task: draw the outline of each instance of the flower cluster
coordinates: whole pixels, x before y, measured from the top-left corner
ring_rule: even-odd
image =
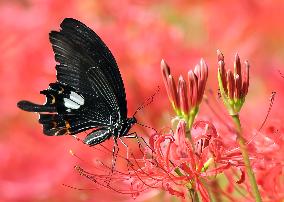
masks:
[[[115,171],[109,175],[98,174],[103,171],[112,169],[101,162],[97,164],[96,173],[92,167],[93,173],[89,172],[78,166],[74,167],[81,175],[102,186],[106,187],[119,193],[128,194],[135,198],[143,191],[156,188],[164,190],[177,197],[185,198],[189,193],[192,198],[196,197],[198,191],[204,202],[209,200],[209,194],[208,189],[212,178],[230,168],[233,167],[241,169],[243,165],[240,152],[228,147],[223,143],[222,138],[218,135],[214,125],[206,121],[199,121],[195,122],[192,128],[193,140],[196,144],[196,148],[199,148],[198,153],[193,151],[190,141],[186,137],[186,133],[187,129],[185,121],[181,120],[178,125],[174,134],[165,132],[154,134],[150,137],[149,144],[145,149],[143,158],[137,158],[132,154],[130,159],[124,159],[128,165],[128,172]],[[242,177],[237,183],[243,182]],[[116,185],[119,181],[119,187]]]
[[[276,200],[283,198],[283,194],[280,190],[284,185],[282,181],[276,178],[282,173],[283,162],[280,157],[272,160],[267,154],[267,150],[277,153],[283,141],[274,137],[269,138],[265,135],[259,135],[260,131],[255,132],[255,137],[248,141],[244,139],[245,134],[242,130],[238,114],[244,102],[248,92],[249,80],[249,66],[246,60],[245,65],[245,70],[242,74],[240,60],[237,54],[235,58],[235,69],[234,74],[229,70],[225,71],[224,55],[218,50],[218,80],[222,98],[236,128],[235,130],[225,125],[222,130],[218,125],[219,133],[212,120],[195,120],[203,96],[208,75],[208,68],[203,58],[194,70],[190,70],[188,74],[188,85],[181,75],[176,86],[169,67],[162,59],[161,66],[162,74],[170,102],[178,118],[178,124],[172,127],[176,127],[168,131],[165,129],[150,136],[149,142],[141,151],[143,157],[132,154],[128,157],[117,156],[127,163],[127,172],[115,170],[109,175],[101,175],[88,172],[81,167],[76,166],[76,170],[82,175],[98,184],[123,194],[129,194],[135,198],[143,191],[151,189],[161,189],[172,195],[183,198],[189,197],[192,201],[199,201],[199,197],[204,201],[221,201],[226,198],[230,200],[241,200],[240,196],[235,196],[234,192],[239,192],[245,196],[244,201],[249,200],[262,201],[261,194],[265,193],[268,185],[265,180],[270,178],[275,181],[274,191],[266,194],[266,198]],[[266,163],[269,163],[276,174],[271,174],[265,169]],[[228,180],[229,184],[225,190],[219,183],[220,180]],[[96,169],[100,172],[105,169],[110,170],[112,169],[100,162],[101,166]],[[241,193],[242,188],[250,194]],[[267,147],[260,146],[264,143]],[[280,144],[275,146],[275,141]],[[262,147],[263,151],[259,151]]]
[[[224,57],[222,53],[218,50],[217,52],[218,58],[218,81],[222,98],[223,98],[224,103],[228,110],[230,115],[234,115],[238,114],[245,100],[245,98],[248,92],[249,82],[249,65],[248,61],[245,61],[244,66],[245,64],[245,70],[242,74],[241,67],[241,63],[238,55],[237,53],[235,57],[234,68],[234,73],[230,70],[226,71],[225,66]]]
[[[188,85],[182,76],[179,77],[177,87],[174,78],[170,73],[170,68],[163,59],[161,62],[161,69],[164,82],[169,99],[174,110],[178,117],[183,119],[188,123],[188,127],[191,128],[194,119],[198,112],[200,104],[202,100],[208,76],[208,68],[204,60],[201,59],[199,64],[196,65],[194,70],[190,70],[188,73]]]

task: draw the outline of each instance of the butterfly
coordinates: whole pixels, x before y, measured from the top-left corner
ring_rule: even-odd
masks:
[[[60,25],[61,31],[50,31],[49,38],[55,55],[57,76],[57,81],[49,84],[47,89],[40,91],[40,93],[46,96],[46,103],[42,105],[23,100],[18,102],[17,106],[24,111],[39,113],[39,123],[43,125],[43,134],[50,136],[73,135],[91,129],[91,131],[85,138],[83,142],[88,145],[93,146],[101,143],[112,137],[116,140],[121,137],[127,136],[131,127],[138,122],[135,117],[127,118],[127,104],[125,90],[122,78],[117,64],[114,57],[108,48],[98,35],[94,31],[78,20],[70,18],[65,18]]]

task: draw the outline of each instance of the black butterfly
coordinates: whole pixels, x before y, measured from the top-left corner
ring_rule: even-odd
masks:
[[[103,142],[113,136],[115,140],[120,137],[127,136],[130,129],[137,121],[135,117],[127,118],[127,105],[124,84],[114,57],[108,48],[96,33],[84,24],[72,18],[65,18],[60,26],[62,30],[58,31],[51,31],[49,37],[55,56],[55,60],[59,63],[56,65],[57,75],[57,81],[54,83],[50,83],[48,89],[39,92],[46,96],[46,102],[43,106],[27,101],[21,101],[17,104],[20,109],[31,112],[39,112],[40,117],[39,121],[43,126],[43,131],[45,135],[53,136],[66,135],[74,135],[78,133],[90,129],[94,130],[84,139],[84,143],[92,146]]]

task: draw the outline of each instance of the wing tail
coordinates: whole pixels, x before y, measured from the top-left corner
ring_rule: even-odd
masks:
[[[47,105],[41,105],[30,102],[31,101],[22,100],[17,103],[17,106],[21,109],[25,111],[32,112],[54,112],[56,111],[56,107],[55,106]]]

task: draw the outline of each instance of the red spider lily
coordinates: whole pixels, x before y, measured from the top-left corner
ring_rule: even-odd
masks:
[[[80,174],[100,185],[115,191],[119,193],[128,194],[135,198],[142,192],[151,189],[162,189],[172,195],[183,198],[190,194],[193,201],[198,192],[203,201],[210,201],[209,192],[219,195],[223,195],[234,201],[234,197],[232,193],[236,186],[246,189],[250,195],[246,196],[247,199],[253,198],[251,189],[246,179],[245,166],[242,155],[241,150],[237,145],[236,138],[236,131],[231,129],[226,132],[222,131],[222,135],[218,134],[216,129],[211,121],[196,121],[190,128],[183,119],[180,119],[175,133],[162,132],[152,135],[149,141],[149,146],[143,150],[143,158],[136,157],[132,154],[130,159],[119,156],[126,161],[128,166],[128,172],[115,171],[109,175],[89,172],[77,166],[76,169]],[[261,149],[261,140],[255,141],[252,140],[245,143],[248,147],[251,154],[249,158],[258,177],[259,184],[267,189],[268,185],[264,180],[270,177],[271,181],[278,183],[274,190],[268,195],[269,199],[279,199],[283,197],[282,193],[273,197],[273,193],[279,191],[283,186],[282,181],[277,179],[282,173],[281,167],[282,163],[280,157],[278,161],[272,160],[263,151],[258,153],[257,149]],[[174,107],[179,106],[182,117],[183,111],[190,110],[190,103],[200,104],[202,96],[198,98],[198,93],[186,94],[186,82],[180,76],[177,88],[170,74],[169,66],[162,60],[162,71],[168,94]],[[225,80],[227,88],[223,90],[227,92],[226,96],[234,101],[242,100],[247,93],[248,81],[241,85],[237,84],[240,78],[235,78],[232,80]],[[211,184],[216,184],[215,177],[223,173],[228,178],[229,182],[227,192],[218,188],[210,187]],[[269,173],[264,169],[265,163],[269,163],[273,166],[274,174]],[[240,63],[237,55],[235,63],[236,72],[240,73]],[[101,162],[101,167],[97,171],[112,170]],[[203,75],[196,70],[197,73],[190,72],[194,79],[189,81],[195,82],[196,75]],[[279,151],[279,149],[269,145],[269,147],[262,148],[271,151]],[[224,60],[223,55],[219,54],[219,58],[222,64]],[[228,83],[232,83],[236,86],[230,90],[231,84]],[[200,92],[204,91],[204,86],[201,85]],[[240,175],[237,181],[232,177]],[[187,138],[189,132],[191,135],[191,139]],[[199,88],[194,88],[196,93]],[[239,86],[245,86],[242,90]],[[224,65],[219,66],[224,69]],[[248,77],[248,72],[244,78]],[[230,95],[230,91],[235,92]],[[191,86],[200,86],[194,84]]]
[[[252,167],[250,161],[250,159],[246,143],[245,142],[245,138],[243,137],[241,124],[239,116],[239,112],[241,109],[245,101],[245,98],[248,92],[249,80],[249,65],[247,61],[245,63],[245,67],[246,67],[245,71],[242,76],[240,59],[237,53],[235,57],[234,68],[234,75],[229,69],[226,73],[225,69],[224,56],[218,49],[217,53],[218,57],[218,63],[219,67],[218,70],[218,81],[222,99],[228,111],[231,116],[234,123],[237,135],[237,141],[240,147],[244,162],[247,175],[251,185],[252,191],[254,197],[257,202],[261,202],[262,201],[260,193]]]
[[[224,103],[229,111],[230,115],[233,115],[238,114],[245,100],[245,96],[246,96],[248,92],[249,82],[249,65],[248,61],[245,61],[245,70],[242,74],[241,67],[241,63],[238,55],[237,53],[235,57],[234,68],[234,72],[233,74],[231,70],[225,70],[225,66],[224,57],[222,53],[218,50],[217,52],[218,58],[218,79],[221,95],[223,99]]]
[[[180,102],[179,97],[177,93],[177,88],[174,80],[171,74],[170,73],[170,69],[169,67],[163,59],[161,62],[161,67],[163,78],[162,76],[165,86],[166,86],[166,90],[170,101],[175,112],[179,115],[180,115]]]
[[[204,121],[197,121],[193,126],[192,134],[196,149],[195,153],[191,144],[186,137],[187,130],[186,123],[181,120],[178,125],[175,134],[161,133],[151,135],[149,147],[145,147],[143,158],[138,158],[133,156],[129,159],[124,159],[127,163],[129,167],[127,172],[114,171],[112,174],[99,174],[112,169],[100,162],[100,167],[96,167],[96,172],[92,168],[92,172],[88,172],[77,165],[76,170],[82,175],[102,186],[123,194],[128,194],[135,198],[143,191],[156,188],[165,190],[172,195],[183,198],[185,198],[189,192],[193,198],[194,193],[199,192],[204,202],[209,200],[208,185],[216,175],[225,171],[232,167],[242,168],[243,164],[240,152],[228,149],[223,143],[212,123]],[[244,179],[243,177],[235,183],[242,183]]]
[[[188,86],[182,76],[180,76],[178,82],[178,86],[176,86],[175,82],[172,75],[170,73],[170,68],[163,59],[161,62],[161,69],[164,82],[169,99],[171,103],[176,114],[188,122],[188,127],[191,128],[194,119],[198,112],[199,106],[202,100],[208,76],[208,68],[204,60],[202,58],[199,64],[196,65],[194,71],[190,70],[188,73]]]
[[[257,181],[261,185],[262,189],[262,193],[268,200],[273,201],[279,201],[283,200],[284,196],[284,181],[282,177],[284,172],[283,168],[284,164],[283,160],[284,144],[284,129],[281,125],[277,127],[277,122],[274,122],[273,125],[268,126],[263,132],[255,131],[255,137],[253,140],[252,145],[254,152],[256,158],[254,162],[254,166],[256,170]]]

